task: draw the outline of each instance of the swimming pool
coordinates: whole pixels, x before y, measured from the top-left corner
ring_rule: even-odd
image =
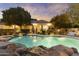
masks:
[[[26,35],[28,36],[23,36],[12,38],[14,39],[9,40],[9,42],[16,43],[24,44],[27,48],[34,47],[34,46],[38,46],[42,45],[48,48],[58,45],[63,45],[69,47],[73,47],[77,49],[78,49],[79,52],[79,40],[77,38],[71,37],[65,37],[61,36],[63,37],[56,36],[52,36],[40,35]]]

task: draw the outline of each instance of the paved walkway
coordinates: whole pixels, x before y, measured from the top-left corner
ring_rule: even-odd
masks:
[[[0,36],[0,41],[7,41],[13,36],[11,35],[2,35],[4,36]]]

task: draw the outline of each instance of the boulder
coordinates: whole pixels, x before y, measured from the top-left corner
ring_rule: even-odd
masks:
[[[70,56],[74,54],[74,52],[72,48],[68,48],[63,51],[65,52]]]
[[[66,49],[67,49],[69,48],[62,45],[57,45],[48,49],[51,50],[63,51]]]
[[[27,49],[26,50],[30,52],[28,53],[33,53],[40,56],[71,56],[75,53],[77,52],[75,48],[70,48],[62,45],[58,45],[50,48],[48,48],[41,46],[35,47]]]
[[[18,54],[16,52],[17,47],[16,44],[12,44],[14,43],[10,44],[7,45],[5,50],[8,50],[6,51],[12,55],[10,56],[18,56]]]
[[[70,48],[75,52],[73,53],[78,53],[77,49],[75,48]]]
[[[12,44],[9,44],[0,48],[1,49],[1,51],[3,51],[3,48],[6,51],[6,53],[9,53],[7,55],[12,55],[12,56],[79,56],[79,54],[76,48],[70,48],[62,45],[58,45],[50,48],[47,48],[43,46],[32,47],[32,48],[25,48],[23,45],[17,45],[12,43]],[[2,52],[3,53],[3,52]],[[3,54],[2,55],[3,55]]]
[[[30,52],[29,48],[28,50],[24,48],[19,48],[17,49],[16,50],[16,54],[20,56],[37,56],[37,54]]]
[[[35,54],[43,56],[48,54],[48,53],[47,49],[41,46],[37,46],[39,47],[34,47],[29,50],[30,52]]]
[[[15,44],[8,44],[6,47],[6,48],[9,52],[13,52],[17,49]]]
[[[51,51],[49,48],[48,53],[49,51],[48,56],[68,56],[68,54],[63,51],[61,51],[53,49]]]
[[[59,45],[49,48],[49,50],[56,51],[58,53],[60,54],[58,55],[62,54],[66,55],[66,54],[70,56],[73,54],[74,54],[74,53],[73,49],[62,45]]]
[[[22,56],[26,55],[26,49],[22,48],[17,48],[15,52],[17,53],[15,54]]]

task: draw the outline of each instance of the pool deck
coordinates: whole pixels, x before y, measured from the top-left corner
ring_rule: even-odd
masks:
[[[2,35],[4,36],[0,36],[0,41],[7,41],[14,35]]]
[[[62,35],[46,35],[34,34],[27,34],[27,36],[37,36],[42,37],[40,36],[52,37],[72,37],[76,39],[79,39],[79,37],[72,36]],[[7,41],[14,35],[4,35],[0,36],[0,42],[3,41]]]

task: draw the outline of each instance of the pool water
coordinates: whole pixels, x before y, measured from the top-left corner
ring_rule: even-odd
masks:
[[[48,48],[58,45],[63,45],[69,47],[73,47],[77,49],[78,49],[79,52],[79,40],[73,37],[60,37],[52,36],[48,36],[42,35],[44,36],[39,36],[35,35],[37,36],[27,36],[17,37],[10,40],[8,41],[10,42],[23,44],[24,45],[28,48],[36,46],[40,46],[40,45],[44,46]]]

